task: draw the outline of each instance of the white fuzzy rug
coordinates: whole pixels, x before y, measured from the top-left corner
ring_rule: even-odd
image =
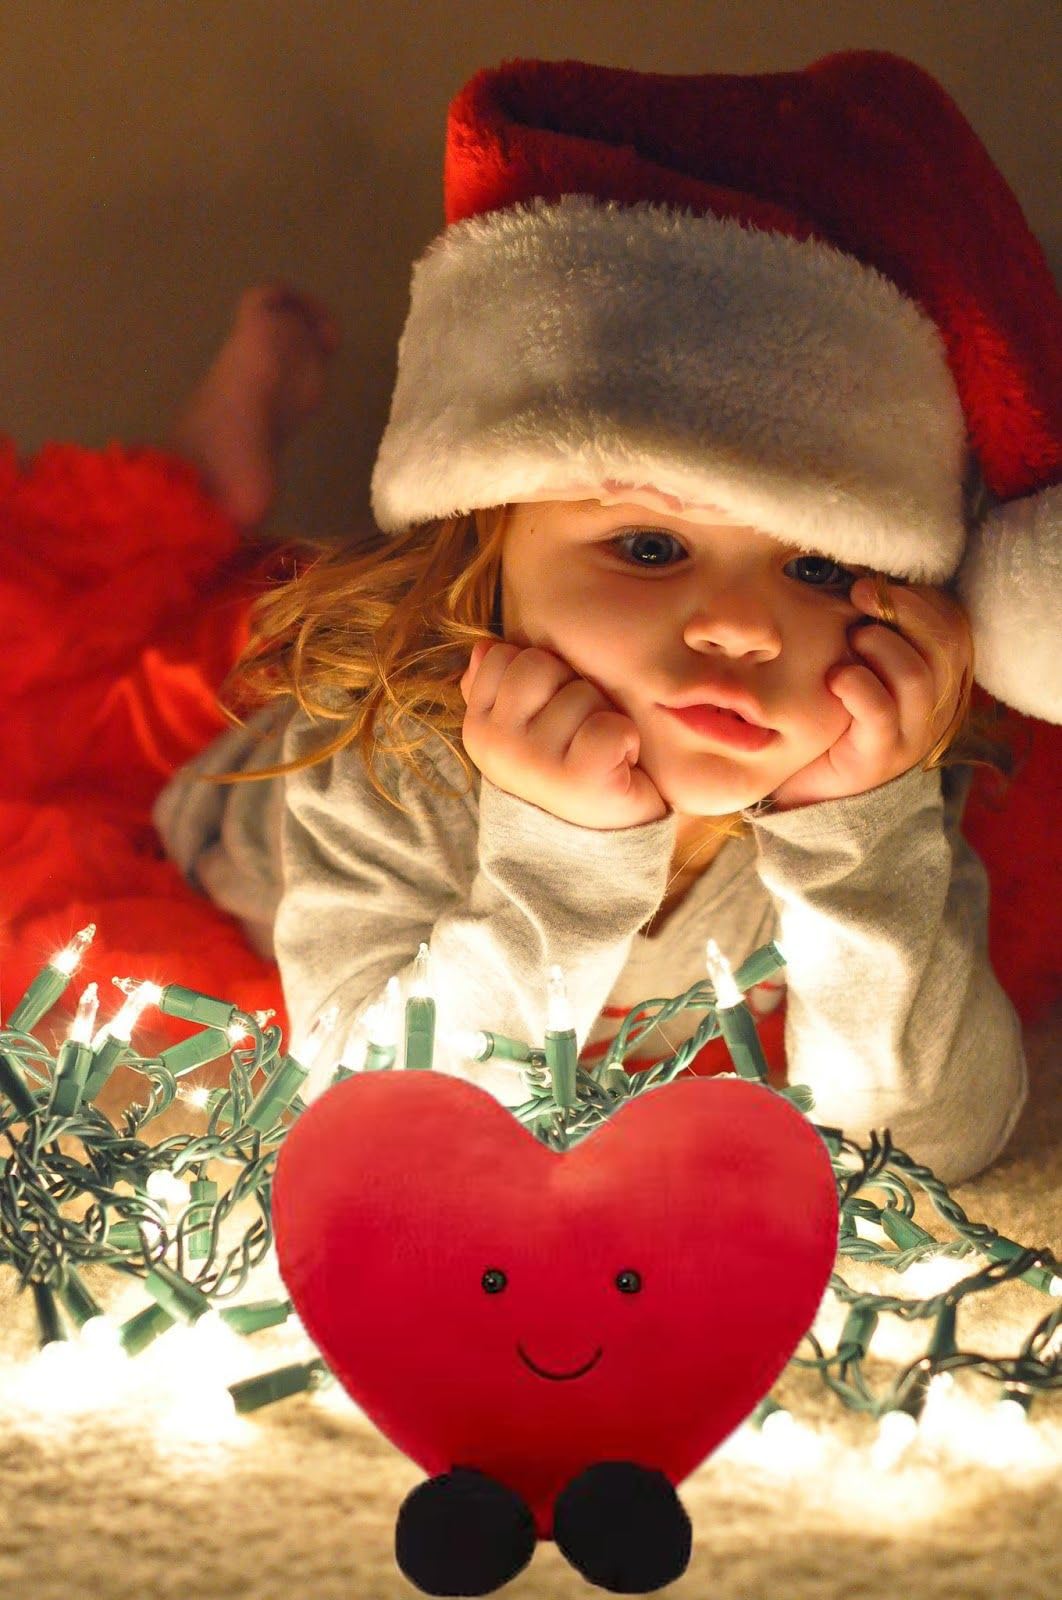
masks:
[[[14,1272],[0,1267],[0,1594],[13,1600],[64,1600],[89,1593],[99,1600],[340,1600],[416,1596],[394,1563],[393,1529],[400,1503],[425,1475],[376,1431],[340,1390],[281,1400],[219,1432],[196,1401],[216,1386],[314,1354],[301,1331],[268,1330],[204,1353],[195,1334],[175,1329],[132,1363],[118,1389],[81,1393],[64,1407],[54,1378],[33,1385],[35,1318],[30,1295],[14,1296]],[[1057,1600],[1062,1583],[1062,1389],[1034,1406],[1025,1463],[984,1460],[970,1431],[986,1425],[995,1387],[977,1376],[959,1381],[951,1435],[929,1438],[889,1471],[870,1465],[875,1424],[845,1408],[813,1375],[789,1368],[775,1391],[807,1427],[820,1460],[795,1469],[750,1458],[747,1430],[740,1430],[678,1490],[694,1525],[694,1553],[684,1578],[658,1593],[690,1600],[894,1600],[899,1593],[925,1600]],[[1062,1028],[1059,1017],[1027,1036],[1032,1095],[1009,1149],[994,1169],[954,1192],[966,1214],[1025,1244],[1046,1245],[1062,1258]],[[958,1343],[988,1355],[1014,1355],[1051,1303],[1025,1284],[1008,1284],[980,1296],[977,1313],[960,1313]],[[500,1592],[517,1600],[598,1595],[549,1542],[540,1544],[528,1568]],[[873,1346],[882,1357],[866,1370],[872,1384],[888,1384],[891,1366],[922,1350],[925,1337],[884,1316]],[[146,1303],[137,1282],[100,1270],[84,1274],[89,1289],[120,1319]],[[842,1261],[841,1274],[853,1287],[907,1293],[898,1276]],[[829,1351],[844,1316],[830,1295],[814,1327]],[[282,1286],[262,1268],[241,1299],[268,1298]],[[917,1215],[936,1236],[951,1237],[932,1209],[920,1204]],[[158,1121],[158,1137],[196,1125]]]

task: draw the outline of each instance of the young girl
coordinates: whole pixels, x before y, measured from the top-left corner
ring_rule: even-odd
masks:
[[[772,937],[784,947],[785,971],[752,996],[774,1073],[813,1088],[816,1120],[860,1138],[876,1127],[951,1184],[979,1172],[1004,1149],[1027,1096],[1019,1022],[988,961],[986,871],[958,828],[974,762],[1000,758],[970,715],[972,681],[1030,715],[1060,720],[1048,617],[1027,580],[1049,550],[1050,477],[1059,467],[1045,356],[1053,293],[1042,256],[1003,181],[954,105],[921,69],[888,55],[850,52],[792,74],[664,77],[568,62],[517,62],[477,75],[451,105],[446,148],[447,229],[416,267],[392,410],[373,479],[376,533],[319,557],[256,606],[254,641],[230,679],[266,703],[205,751],[161,794],[154,817],[171,855],[278,960],[297,1052],[317,1016],[335,1003],[339,1029],[310,1090],[326,1085],[343,1040],[357,1040],[396,974],[407,994],[418,945],[429,944],[438,1067],[476,1080],[510,1105],[527,1097],[515,1071],[461,1054],[456,1030],[482,1028],[540,1044],[547,1024],[547,969],[562,966],[584,1067],[595,1064],[637,1001],[679,994],[705,977],[705,940],[715,938],[733,967]],[[628,1069],[670,1056],[704,1016],[690,1010],[640,1039]],[[694,1070],[728,1068],[715,1040]]]

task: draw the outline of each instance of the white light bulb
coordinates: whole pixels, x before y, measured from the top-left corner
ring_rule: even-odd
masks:
[[[339,1007],[334,1003],[317,1017],[303,1045],[293,1053],[295,1057],[304,1068],[312,1071],[324,1055],[334,1031],[338,1017]]]
[[[91,982],[82,992],[75,1017],[68,1036],[70,1042],[89,1046],[95,1025],[99,1001],[97,982]]]
[[[429,945],[425,942],[421,942],[415,960],[410,989],[411,996],[418,998],[432,998],[429,980],[429,964],[430,956]]]
[[[918,1424],[915,1418],[905,1411],[896,1410],[887,1413],[880,1419],[878,1435],[871,1450],[871,1460],[875,1470],[889,1470],[910,1447],[918,1433]]]
[[[758,1459],[766,1466],[777,1472],[792,1476],[805,1469],[815,1466],[821,1461],[825,1448],[824,1441],[810,1429],[798,1423],[791,1413],[783,1408],[770,1414],[765,1418],[760,1430],[761,1446]]]
[[[178,1180],[172,1171],[165,1169],[159,1169],[150,1174],[145,1185],[145,1190],[149,1196],[162,1204],[168,1209],[183,1209],[189,1203],[190,1193],[187,1184]]]
[[[76,970],[86,950],[91,944],[96,932],[96,924],[90,923],[77,934],[68,946],[51,959],[49,964],[53,969],[69,976]]]
[[[202,1383],[216,1382],[224,1385],[231,1381],[246,1362],[247,1346],[221,1316],[218,1310],[210,1308],[190,1324],[179,1323],[166,1331],[155,1343],[161,1357],[165,1358],[172,1383],[184,1389],[185,1384],[194,1389]]]
[[[237,1413],[234,1400],[226,1386],[205,1384],[180,1393],[179,1400],[163,1412],[160,1422],[165,1435],[174,1442],[187,1441],[199,1444],[225,1440],[236,1433],[242,1420]]]
[[[355,1025],[366,1033],[369,1042],[379,1048],[397,1048],[403,1006],[400,982],[396,974],[388,981],[384,1000],[375,1002]]]
[[[208,1107],[210,1091],[206,1087],[200,1086],[192,1087],[178,1087],[176,1097],[185,1102],[191,1107],[198,1110],[204,1110]]]
[[[485,1032],[467,1029],[455,1029],[444,1036],[453,1053],[460,1058],[468,1060],[478,1060],[484,1056],[488,1047],[488,1040]]]
[[[1021,1403],[1009,1397],[1004,1397],[997,1404],[995,1410],[997,1422],[1007,1430],[1013,1429],[1023,1434],[1029,1426],[1027,1413]]]
[[[131,1358],[121,1341],[121,1331],[119,1326],[110,1316],[100,1314],[88,1318],[78,1331],[78,1339],[87,1349],[104,1356],[112,1356],[125,1363]]]
[[[915,1299],[931,1299],[946,1292],[967,1275],[969,1267],[955,1257],[928,1256],[906,1268],[899,1278],[900,1286]]]
[[[723,1009],[730,1009],[742,1003],[743,995],[735,980],[729,963],[714,939],[708,939],[705,951],[705,961],[711,983],[716,995],[718,1005]]]
[[[137,1026],[143,1011],[150,1005],[157,1004],[163,993],[161,987],[150,981],[138,983],[133,980],[113,979],[114,984],[125,993],[127,997],[115,1017],[101,1028],[93,1039],[91,1048],[98,1049],[109,1035],[126,1044],[130,1043],[133,1029]]]
[[[976,1455],[979,1460],[998,1468],[1015,1468],[1033,1462],[1033,1432],[1024,1408],[1019,1402],[1009,1397],[1003,1397],[983,1419],[976,1438]]]
[[[130,1227],[135,1227],[142,1231],[146,1240],[149,1251],[154,1252],[163,1241],[164,1233],[158,1222],[152,1216],[141,1214],[135,1217],[126,1217],[121,1220]],[[139,1248],[139,1233],[136,1240]]]
[[[84,1407],[86,1396],[86,1368],[85,1353],[75,1340],[57,1340],[46,1343],[16,1376],[16,1390],[19,1400],[31,1410],[56,1418],[71,1414]]]
[[[242,1040],[251,1036],[244,1023],[235,1020],[225,1031],[230,1043],[235,1046],[240,1044]],[[276,1014],[274,1009],[253,1012],[252,1014],[259,1031],[263,1031],[268,1022]]]
[[[565,1032],[573,1030],[571,1007],[567,995],[566,985],[562,969],[559,965],[555,964],[548,969],[547,990],[547,1011],[546,1030],[550,1032]]]

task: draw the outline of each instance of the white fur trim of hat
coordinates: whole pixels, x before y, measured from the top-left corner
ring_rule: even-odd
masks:
[[[391,412],[373,476],[373,513],[384,532],[479,507],[521,500],[573,498],[573,486],[650,487],[690,510],[716,507],[791,544],[923,582],[941,582],[953,574],[963,547],[964,418],[936,326],[885,277],[832,247],[652,205],[621,207],[572,194],[553,204],[537,202],[451,226],[416,265]]]

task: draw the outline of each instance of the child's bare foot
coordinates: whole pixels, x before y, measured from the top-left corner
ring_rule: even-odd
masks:
[[[337,321],[320,302],[284,283],[271,283],[246,290],[239,300],[233,326],[210,371],[179,414],[167,439],[167,447],[191,460],[200,470],[208,489],[240,527],[253,528],[264,519],[275,497],[278,458],[281,448],[296,426],[318,408],[324,396],[328,364],[342,340]]]

